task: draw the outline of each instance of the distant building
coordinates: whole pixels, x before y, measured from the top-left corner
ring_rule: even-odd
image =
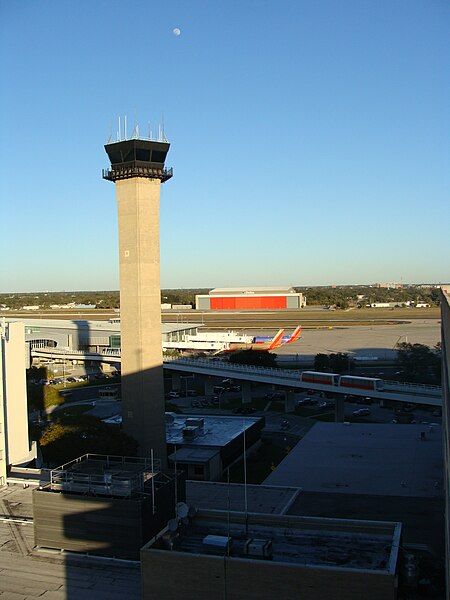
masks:
[[[417,302],[415,305],[416,308],[429,308],[430,306],[430,304],[425,302]]]
[[[403,284],[399,283],[389,283],[381,282],[383,283],[378,283],[374,284],[374,287],[378,288],[389,289],[401,289],[403,286]]]
[[[366,306],[373,308],[393,308],[402,306],[406,303],[400,302],[374,302]]]
[[[41,305],[30,305],[28,306],[24,306],[23,305],[22,310],[27,310],[32,311],[39,310],[40,306]]]
[[[36,456],[30,449],[28,430],[27,396],[26,383],[26,360],[24,326],[21,322],[0,323],[0,486],[6,483],[7,468],[13,464],[21,464],[31,460]]]
[[[295,292],[294,288],[290,287],[241,287],[237,288],[216,288],[211,290],[208,295],[196,295],[196,310],[267,310],[296,309],[303,308],[306,304],[306,298],[300,293]]]

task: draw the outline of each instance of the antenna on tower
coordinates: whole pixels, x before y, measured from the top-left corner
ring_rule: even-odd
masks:
[[[112,124],[112,120],[110,123],[109,134],[108,141],[107,139],[107,144],[108,144],[112,142],[112,129],[113,125]]]
[[[124,119],[124,138],[126,141],[127,137],[127,117],[125,114]]]
[[[148,122],[148,139],[151,140],[151,137],[152,135],[150,122]]]
[[[164,113],[162,113],[161,118],[161,141],[166,142],[167,142],[167,140],[165,136],[164,127]]]

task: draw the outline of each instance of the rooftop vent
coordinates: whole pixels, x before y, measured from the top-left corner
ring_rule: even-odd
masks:
[[[189,440],[193,440],[197,436],[199,428],[196,426],[185,426],[182,431],[183,431],[183,438]]]
[[[185,425],[188,426],[192,426],[200,428],[204,428],[204,418],[198,417],[188,417],[190,418],[186,418]]]
[[[253,538],[246,541],[244,548],[244,553],[248,556],[268,559],[272,559],[273,553],[272,540]]]

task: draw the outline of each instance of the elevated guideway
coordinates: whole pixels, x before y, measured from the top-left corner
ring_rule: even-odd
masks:
[[[164,362],[164,368],[171,371],[191,373],[220,378],[231,378],[238,381],[268,384],[294,390],[312,389],[318,391],[327,392],[337,396],[348,395],[372,398],[382,400],[391,400],[408,403],[435,406],[442,406],[442,388],[438,386],[433,386],[418,384],[407,384],[399,382],[384,381],[383,390],[369,390],[303,382],[300,379],[301,371],[233,364],[221,359],[167,358]],[[31,356],[40,358],[121,363],[120,350],[108,349],[99,353],[51,348],[40,348],[31,350]]]
[[[436,406],[442,406],[442,389],[438,386],[430,386],[419,384],[406,384],[399,382],[384,381],[384,390],[362,390],[355,388],[346,388],[337,386],[303,382],[300,379],[301,371],[259,367],[246,365],[238,365],[216,359],[214,360],[178,358],[165,361],[164,367],[170,370],[194,373],[221,378],[233,378],[234,380],[255,382],[275,385],[291,389],[311,389],[335,394],[368,397],[383,400],[393,400],[403,402]]]

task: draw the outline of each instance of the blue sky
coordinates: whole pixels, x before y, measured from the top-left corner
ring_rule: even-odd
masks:
[[[143,129],[164,115],[166,135],[173,144],[166,164],[174,166],[174,178],[163,186],[161,202],[161,278],[163,288],[238,285],[318,285],[383,281],[450,281],[449,137],[450,95],[450,4],[445,0],[266,0],[119,1],[55,0],[28,2],[5,0],[0,5],[0,61],[2,90],[0,98],[0,190],[2,202],[0,291],[118,289],[117,218],[113,184],[101,180],[101,169],[108,165],[103,146],[119,115],[127,114],[129,124],[136,118]],[[179,38],[172,34],[174,26],[182,29]]]

